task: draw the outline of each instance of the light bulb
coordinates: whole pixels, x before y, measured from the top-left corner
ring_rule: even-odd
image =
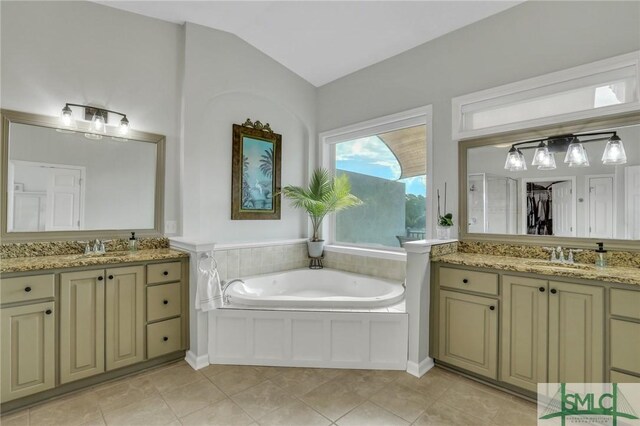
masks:
[[[92,122],[92,129],[98,132],[103,132],[105,128],[105,122],[104,118],[101,113],[97,112],[96,112],[93,117]]]
[[[121,120],[120,122],[119,131],[121,135],[125,135],[128,133],[129,129],[129,122],[125,115]]]
[[[62,126],[68,128],[74,128],[75,126],[75,121],[73,118],[72,111],[68,105],[65,105],[61,112],[61,116],[60,117]]]
[[[583,146],[578,139],[574,137],[567,150],[564,162],[569,164],[570,167],[576,167],[588,165],[588,160],[587,156],[586,151]]]
[[[575,163],[570,162],[568,163],[568,167],[574,168],[585,167],[589,167],[590,165],[588,154],[585,148],[583,148],[583,161],[579,162],[573,162]]]
[[[540,142],[534,153],[533,160],[531,164],[533,166],[537,166],[541,165],[544,160],[546,159],[549,154],[549,150],[543,142]]]
[[[557,168],[554,154],[549,152],[547,154],[538,165],[538,170],[554,170]]]
[[[625,164],[627,161],[626,153],[621,139],[617,135],[613,135],[608,141],[603,154],[602,159],[603,164],[608,165],[612,165]]]

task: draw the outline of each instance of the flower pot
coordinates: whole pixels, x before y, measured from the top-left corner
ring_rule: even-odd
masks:
[[[321,257],[323,252],[324,240],[320,240],[316,241],[307,241],[309,257],[313,258],[317,258]]]
[[[443,226],[437,225],[436,229],[437,235],[437,239],[442,240],[446,240],[451,239],[451,234],[452,226]]]

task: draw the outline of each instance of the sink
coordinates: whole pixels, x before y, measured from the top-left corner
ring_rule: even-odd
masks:
[[[73,257],[79,259],[100,258],[119,258],[127,255],[129,253],[126,251],[114,251],[116,252],[96,253],[90,253],[84,254],[76,255]]]
[[[593,269],[596,267],[589,264],[585,264],[573,263],[575,264],[553,262],[544,260],[527,260],[527,264],[539,266],[543,266],[555,268],[562,268],[571,269],[586,270]]]

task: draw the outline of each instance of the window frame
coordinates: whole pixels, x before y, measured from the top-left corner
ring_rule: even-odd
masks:
[[[433,161],[431,153],[433,152],[433,109],[431,104],[405,111],[384,116],[319,133],[319,158],[321,166],[335,174],[335,152],[334,145],[351,140],[416,126],[426,125],[426,150],[427,154],[426,163],[426,200],[425,211],[427,215],[425,238],[430,239],[432,235],[433,221],[428,220],[429,214],[432,210],[432,171]],[[321,234],[325,241],[325,249],[330,251],[396,260],[405,258],[404,248],[380,247],[374,247],[364,244],[337,243],[335,239],[336,221],[336,215],[332,214],[322,224]]]

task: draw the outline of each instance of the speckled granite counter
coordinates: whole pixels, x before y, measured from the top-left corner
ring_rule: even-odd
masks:
[[[105,255],[97,256],[88,256],[81,254],[5,258],[0,261],[0,273],[23,272],[41,270],[69,268],[87,266],[142,262],[146,262],[156,260],[167,260],[187,258],[188,254],[180,251],[166,248],[158,249],[147,249],[134,252],[122,251],[107,252]]]
[[[536,259],[457,252],[431,258],[431,261],[451,264],[519,272],[524,272],[561,277],[584,279],[635,285],[640,286],[640,268],[634,267],[608,267],[604,269],[599,269],[594,266],[586,264],[571,265],[552,263],[544,260]]]

